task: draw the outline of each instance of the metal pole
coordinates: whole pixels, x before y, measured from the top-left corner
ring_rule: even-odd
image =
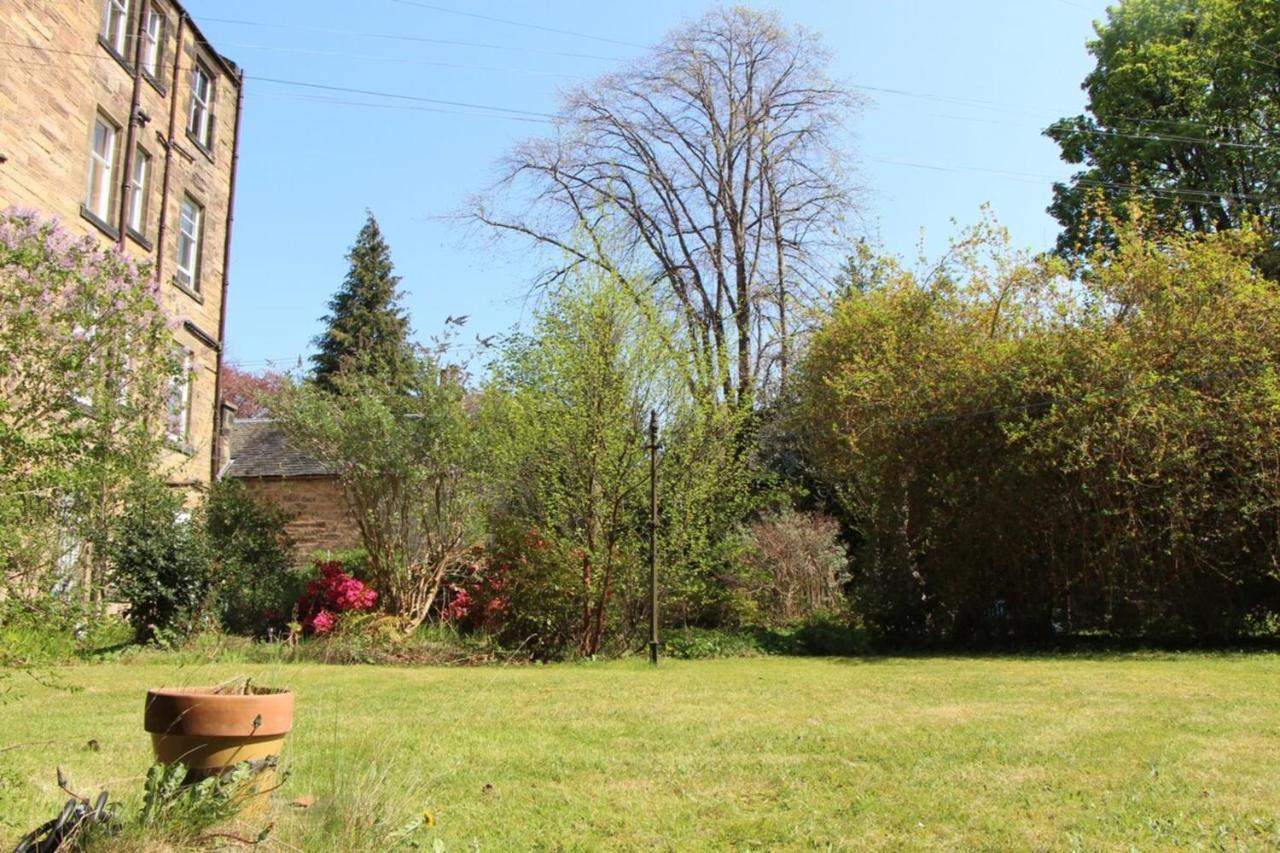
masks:
[[[651,410],[649,429],[650,471],[650,539],[649,543],[650,595],[650,636],[649,649],[650,663],[656,665],[658,661],[658,618],[657,565],[657,535],[658,521],[657,498],[657,465],[658,431],[656,410]]]

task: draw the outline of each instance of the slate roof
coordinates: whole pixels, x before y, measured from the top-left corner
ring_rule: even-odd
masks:
[[[230,461],[223,476],[234,478],[331,476],[334,472],[323,463],[288,447],[283,434],[272,419],[239,419],[233,422],[230,434]]]

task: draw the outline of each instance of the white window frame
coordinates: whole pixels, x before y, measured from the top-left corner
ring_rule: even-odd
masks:
[[[179,217],[176,278],[180,284],[195,292],[200,292],[199,275],[203,244],[204,207],[188,195],[184,195],[179,206]]]
[[[109,223],[114,195],[114,176],[120,128],[101,113],[96,113],[90,143],[90,159],[86,185],[85,208],[104,223]],[[99,149],[99,128],[105,131],[105,151]]]
[[[212,134],[214,91],[214,75],[198,60],[193,67],[191,79],[191,100],[188,119],[188,131],[198,144],[207,149],[212,149]],[[202,79],[205,84],[201,86]]]
[[[192,351],[188,350],[183,355],[182,373],[173,380],[170,391],[166,421],[166,439],[173,444],[185,447],[189,436],[192,391],[194,367],[194,357]]]
[[[145,236],[146,221],[151,174],[151,157],[140,145],[135,147],[127,227],[139,236]]]
[[[148,3],[146,7],[146,18],[143,34],[144,41],[142,66],[144,72],[155,79],[159,78],[162,59],[163,42],[166,23],[165,17],[155,3]]]
[[[121,57],[125,57],[128,41],[128,25],[130,14],[131,0],[105,0],[101,34],[104,41]]]

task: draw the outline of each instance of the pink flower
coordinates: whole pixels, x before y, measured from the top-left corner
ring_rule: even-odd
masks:
[[[336,624],[337,620],[335,616],[327,610],[322,610],[311,620],[311,629],[315,634],[326,635],[332,632]]]

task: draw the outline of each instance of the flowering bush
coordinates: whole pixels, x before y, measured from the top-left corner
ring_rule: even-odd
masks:
[[[474,546],[470,551],[470,559],[459,567],[456,578],[446,589],[440,611],[441,619],[451,624],[475,628],[492,627],[508,609],[509,603],[504,592],[508,585],[509,563],[488,558],[482,546]]]
[[[492,549],[486,554],[484,571],[462,585],[471,603],[465,617],[474,623],[477,618],[504,643],[523,649],[536,659],[557,659],[578,650],[594,616],[589,593],[583,586],[583,551],[556,538],[551,532],[509,520],[495,523]]]
[[[374,608],[378,599],[378,593],[361,581],[345,573],[341,561],[325,561],[317,564],[321,576],[310,581],[298,607],[305,633],[323,635],[330,634],[337,627],[340,616],[345,613],[368,611]]]
[[[160,291],[150,269],[92,238],[76,238],[56,220],[42,220],[33,210],[0,210],[0,369],[0,553],[6,556],[0,581],[31,591],[41,570],[79,562],[79,580],[86,595],[104,579],[87,563],[104,549],[78,549],[62,554],[54,543],[102,538],[124,490],[134,480],[154,469],[164,440],[162,428],[171,385],[181,372],[174,339],[160,302]]]

